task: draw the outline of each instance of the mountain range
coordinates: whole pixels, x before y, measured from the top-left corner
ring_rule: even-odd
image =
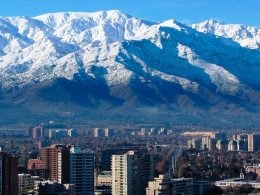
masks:
[[[260,124],[260,28],[236,24],[226,24],[214,20],[210,20],[195,24],[184,24],[174,20],[159,22],[145,21],[128,15],[116,10],[91,13],[74,12],[45,14],[35,17],[0,17],[0,110],[2,114],[0,123],[29,123],[55,119],[63,121],[70,120],[81,123],[89,123],[93,121],[127,123],[131,122],[144,123],[162,123],[191,126],[195,125],[213,127],[229,126],[257,128]]]

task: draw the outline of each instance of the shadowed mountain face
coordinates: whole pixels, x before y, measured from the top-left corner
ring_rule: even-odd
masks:
[[[69,13],[49,14],[32,18],[25,17],[9,18],[0,18],[0,111],[7,114],[0,118],[1,123],[10,122],[25,123],[56,119],[65,121],[72,120],[76,122],[107,121],[122,123],[131,122],[146,123],[144,122],[184,125],[204,125],[212,127],[227,126],[247,127],[254,128],[259,126],[260,77],[260,70],[259,29],[251,27],[227,25],[210,21],[199,24],[188,26],[171,20],[161,23],[146,22],[124,14],[118,11],[91,13]]]

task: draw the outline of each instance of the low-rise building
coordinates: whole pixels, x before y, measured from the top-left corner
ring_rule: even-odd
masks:
[[[75,185],[73,184],[60,184],[56,182],[48,180],[43,180],[45,181],[35,181],[34,189],[34,193],[33,194],[49,195],[52,194],[63,194],[74,195],[76,194]]]
[[[111,171],[104,171],[100,173],[98,175],[97,173],[96,180],[96,186],[112,186],[112,178]]]
[[[250,166],[245,166],[245,170],[247,174],[248,173],[252,172],[256,174],[257,174],[258,177],[260,177],[260,165],[252,165]]]
[[[183,178],[171,179],[165,175],[159,175],[159,177],[158,178],[154,178],[154,180],[149,182],[148,185],[148,187],[146,189],[146,195],[177,195],[182,194],[189,195],[193,195],[193,182],[192,178]]]
[[[39,180],[39,176],[32,176],[29,174],[18,174],[18,190],[19,194],[32,194],[34,189],[34,185],[35,181]]]
[[[260,189],[260,181],[250,180],[248,180],[244,178],[232,178],[234,179],[229,179],[218,181],[215,182],[215,185],[223,189],[225,189],[229,187],[239,187],[243,185],[248,184],[252,186],[252,187],[256,189]]]
[[[207,181],[195,181],[193,184],[193,189],[194,195],[204,195],[205,193],[210,191],[211,189],[212,191],[213,185],[211,182]]]
[[[187,131],[180,134],[183,135],[181,136],[195,138],[204,137],[208,137],[214,139],[226,139],[226,134],[224,133],[210,131],[206,132],[198,131]]]

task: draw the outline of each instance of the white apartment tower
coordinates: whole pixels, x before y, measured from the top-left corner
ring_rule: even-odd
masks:
[[[134,153],[133,151],[129,151],[128,153],[121,155],[113,155],[112,158],[112,195],[126,195],[130,194],[132,186],[131,183],[131,172],[133,161],[133,157]]]
[[[148,185],[149,180],[153,179],[153,160],[150,154],[147,153],[147,151],[129,151],[125,154],[121,155],[113,155],[112,158],[112,195],[140,195],[145,194],[145,190]]]
[[[260,150],[260,134],[248,134],[248,151],[250,152],[254,152]]]

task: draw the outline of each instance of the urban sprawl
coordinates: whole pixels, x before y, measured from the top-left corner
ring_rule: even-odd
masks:
[[[1,129],[0,134],[0,195],[34,194],[103,195],[111,194],[116,195],[184,195],[245,194],[260,194],[260,134],[244,131],[223,131],[175,130],[171,128],[157,127],[126,128],[120,129],[112,128],[78,127],[50,122],[50,123],[18,129]]]

